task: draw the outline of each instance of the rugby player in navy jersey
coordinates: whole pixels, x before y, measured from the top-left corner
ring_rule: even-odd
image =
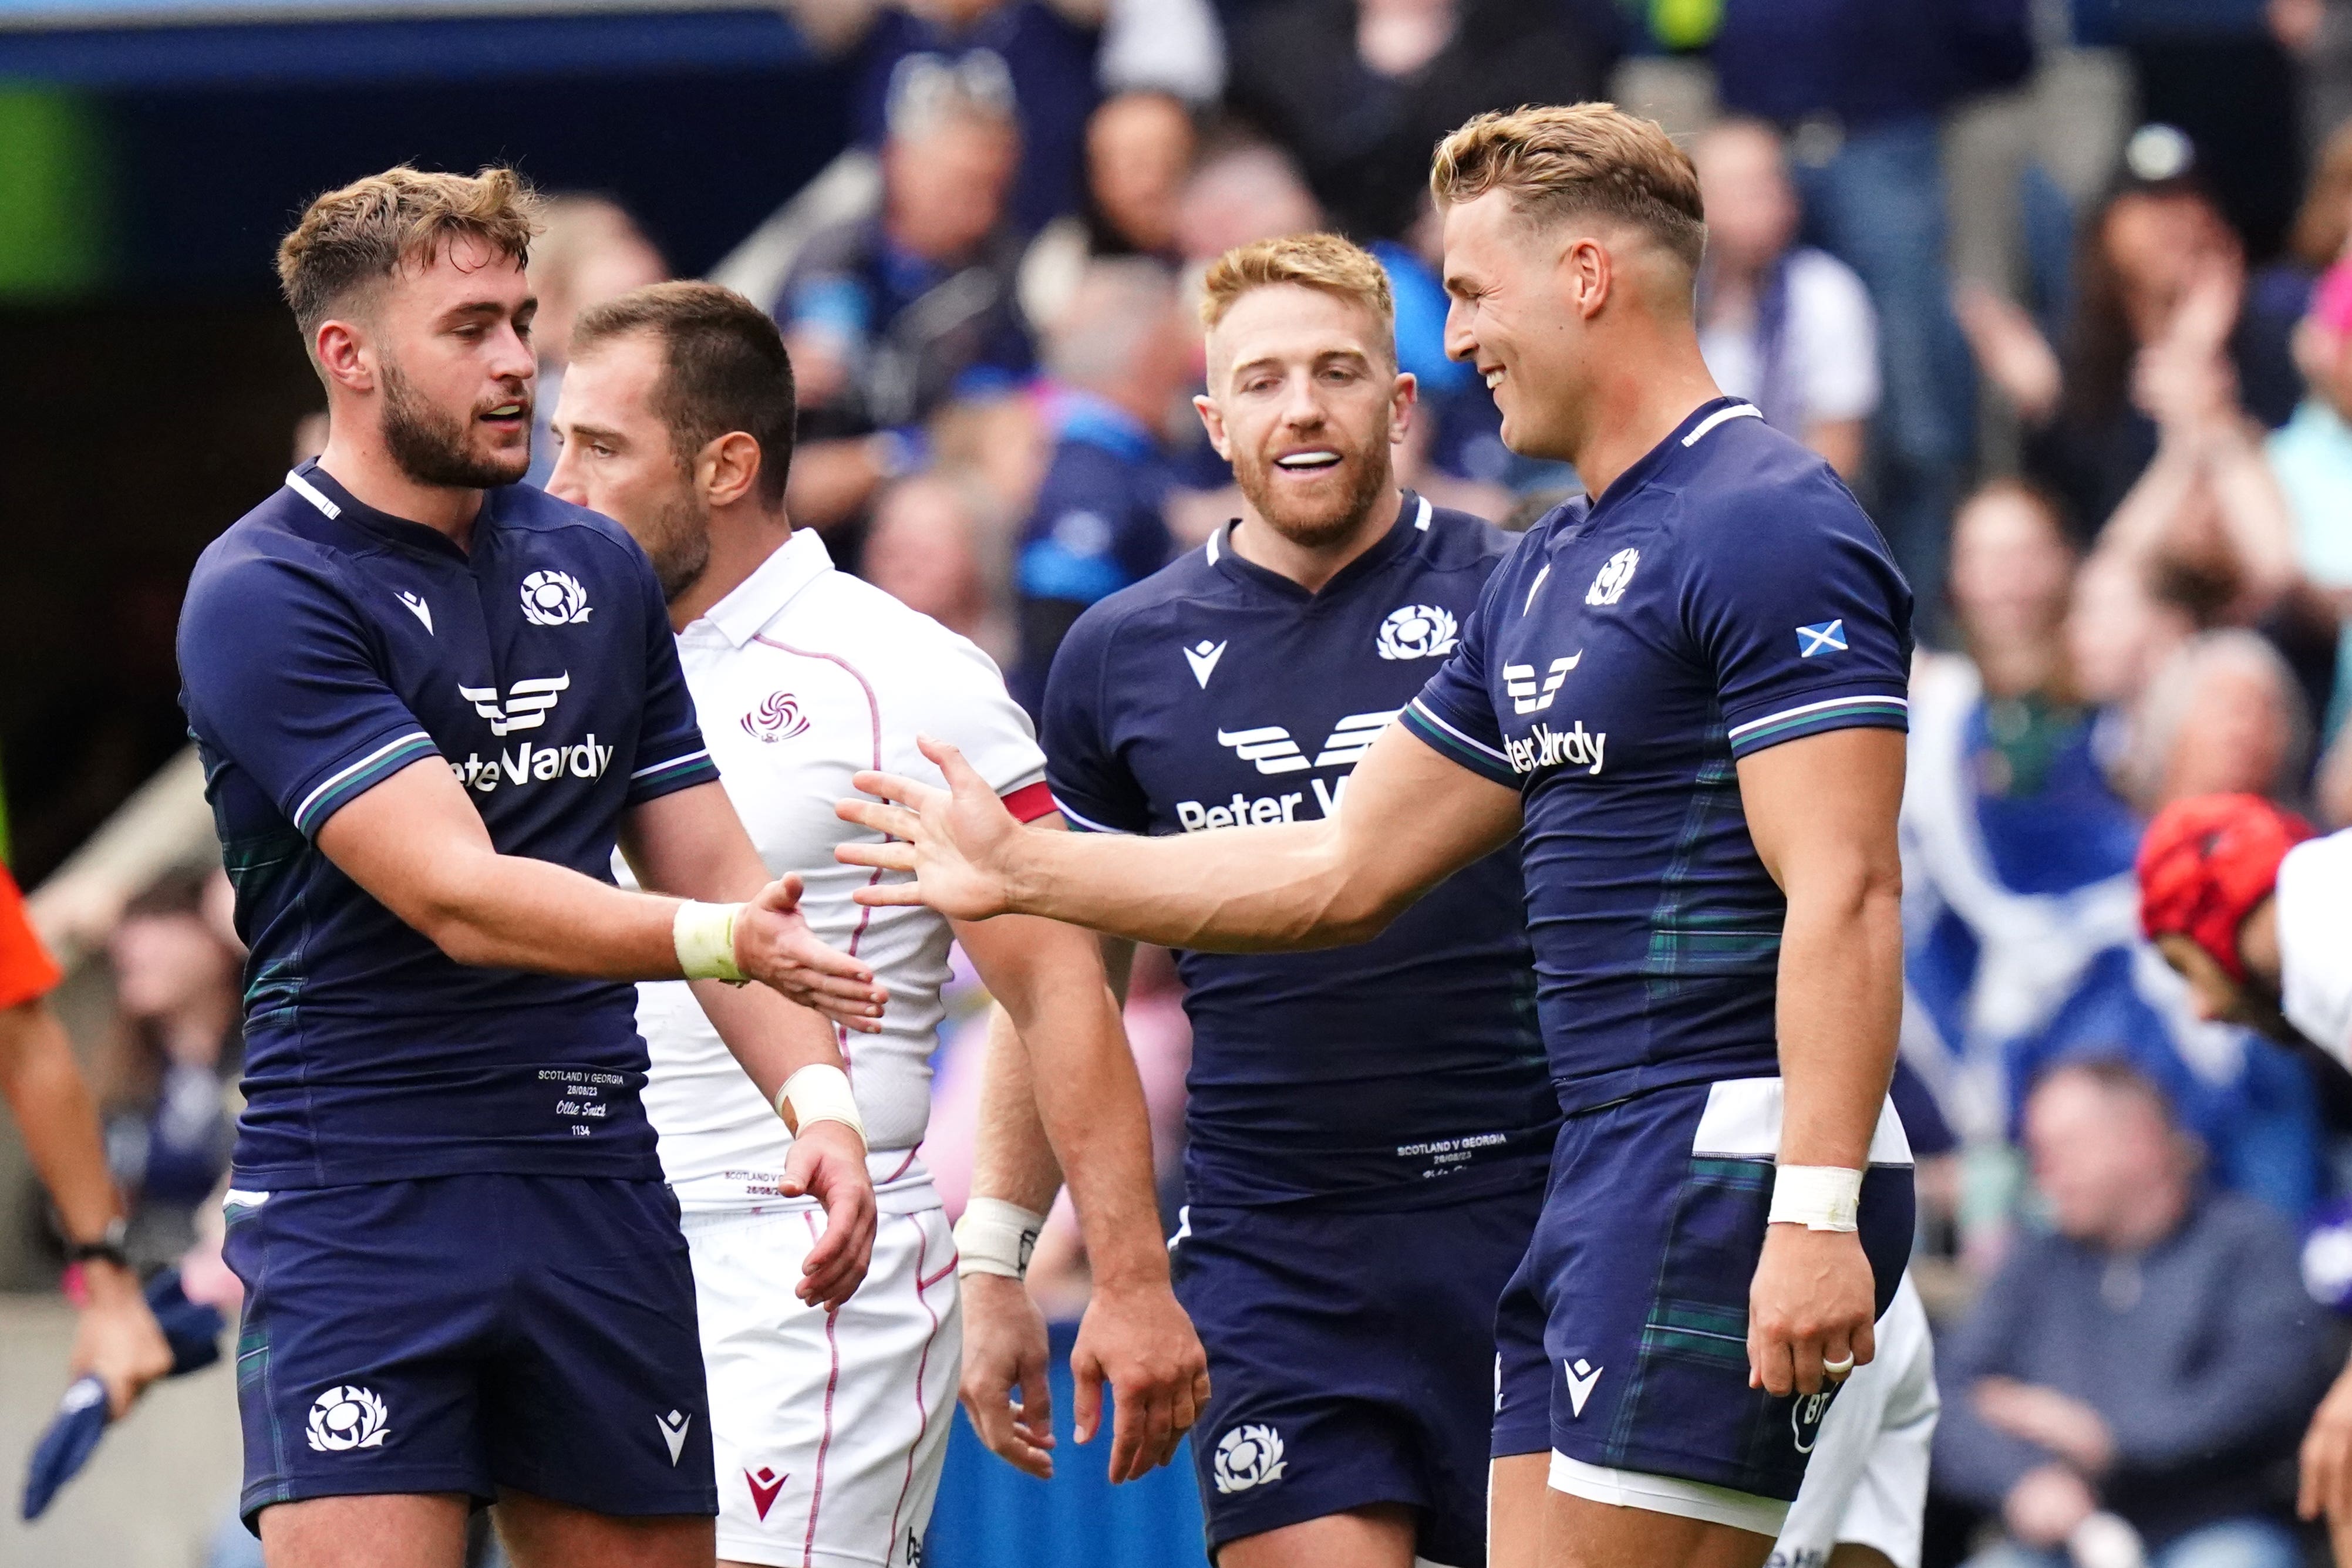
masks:
[[[207,549],[190,583],[178,639],[184,695],[248,946],[244,1089],[225,1254],[247,1291],[237,1360],[246,1479],[240,1504],[272,1568],[457,1568],[470,1503],[498,1502],[500,1530],[520,1567],[708,1568],[714,1559],[712,1448],[687,1249],[639,1099],[647,1066],[630,980],[687,977],[753,1081],[798,1132],[786,1185],[819,1197],[829,1228],[797,1286],[809,1309],[838,1307],[863,1276],[875,1223],[862,1130],[824,1012],[869,1030],[883,1000],[864,967],[818,945],[797,915],[792,879],[771,884],[704,751],[651,566],[617,525],[527,486],[533,304],[523,272],[536,202],[509,170],[470,178],[398,168],[319,197],[279,248],[279,277],[331,403],[327,449]],[[609,869],[616,840],[646,886],[680,898],[619,891]]]
[[[1755,1568],[1769,1553],[1841,1377],[1865,1360],[1909,1249],[1909,1155],[1886,1098],[1901,1001],[1897,810],[1902,781],[1911,601],[1877,532],[1825,465],[1714,387],[1697,350],[1692,299],[1705,224],[1691,163],[1654,124],[1589,103],[1478,117],[1440,146],[1432,181],[1444,220],[1449,350],[1486,379],[1516,451],[1573,462],[1591,495],[1543,518],[1492,577],[1451,658],[1360,762],[1337,816],[1164,837],[1028,833],[947,747],[933,747],[952,791],[874,775],[842,812],[904,841],[837,851],[845,859],[917,873],[860,894],[875,904],[919,899],[961,919],[1016,909],[1193,950],[1248,951],[1359,942],[1383,930],[1433,885],[1518,837],[1549,1071],[1565,1117],[1534,1242],[1505,1303],[1491,1549],[1497,1560],[1561,1568]]]
[[[1559,1116],[1546,1080],[1517,851],[1505,846],[1454,873],[1371,944],[1327,954],[1181,955],[1191,1027],[1184,1221],[1172,1246],[1175,1288],[1208,1353],[1212,1392],[1192,1447],[1213,1553],[1224,1568],[1483,1564],[1496,1303],[1531,1238]],[[1087,609],[1060,646],[1046,689],[1041,731],[1054,799],[1071,826],[1100,834],[1192,834],[1243,823],[1327,820],[1366,749],[1450,653],[1511,539],[1485,522],[1397,488],[1391,455],[1414,410],[1415,381],[1396,369],[1391,286],[1374,256],[1339,236],[1308,235],[1255,243],[1223,256],[1203,280],[1209,389],[1197,406],[1245,497],[1245,511],[1197,551]],[[1047,1410],[1008,1411],[1009,1385],[1042,1390],[1044,1326],[1015,1282],[991,1279],[972,1292],[965,1392],[982,1430],[1006,1457],[1035,1465]],[[1042,1211],[1059,1183],[1013,1051],[994,1052],[974,1195]]]

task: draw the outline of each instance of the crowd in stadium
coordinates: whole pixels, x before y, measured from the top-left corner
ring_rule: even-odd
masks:
[[[854,71],[857,143],[718,270],[782,326],[803,402],[786,507],[849,570],[988,650],[1034,712],[1055,649],[1082,611],[1204,543],[1237,503],[1189,401],[1202,379],[1199,287],[1212,259],[1245,242],[1328,227],[1371,248],[1394,290],[1399,361],[1422,391],[1398,477],[1423,496],[1520,530],[1579,486],[1572,471],[1512,455],[1478,374],[1449,358],[1428,150],[1475,112],[1652,88],[1698,169],[1709,225],[1698,324],[1713,375],[1830,462],[1885,532],[1919,606],[1903,824],[1906,1060],[1926,1085],[1916,1276],[1940,1337],[1930,1563],[2049,1563],[2093,1513],[2119,1516],[2159,1568],[2261,1568],[2316,1559],[2295,1521],[2295,1453],[2339,1365],[2352,1309],[2352,1080],[2201,1007],[2145,937],[2135,864],[2147,822],[2171,801],[2227,791],[2262,796],[2333,831],[2352,819],[2352,5],[2338,0],[1892,5],[1796,0],[1627,9],[1601,0],[948,0],[866,6],[801,1]],[[136,1197],[131,1249],[151,1263],[218,1249],[199,1218],[226,1169],[238,1054],[236,949],[219,877],[148,894],[107,936],[119,1015],[96,1076],[115,1178]],[[557,192],[531,255],[540,364],[532,480],[547,480],[571,325],[584,310],[669,273],[660,250],[612,199]],[[1173,966],[1147,952],[1129,1003],[1170,1226],[1179,1206],[1186,1030]],[[927,1157],[953,1213],[969,1184],[986,1019],[967,966],[944,1034]],[[1056,1316],[1084,1305],[1087,1261],[1066,1200],[1040,1245],[1030,1287]],[[2090,46],[2118,72],[2106,121],[2061,101]]]

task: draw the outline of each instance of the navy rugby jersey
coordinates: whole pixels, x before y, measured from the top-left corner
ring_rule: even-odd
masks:
[[[1721,398],[1704,404],[1590,506],[1573,502],[1542,519],[1494,576],[1454,655],[1408,708],[1404,722],[1432,747],[1523,796],[1522,852],[1545,1037],[1563,1110],[1572,1112],[1675,1084],[1777,1074],[1776,981],[1785,904],[1749,838],[1734,763],[1786,740],[1847,727],[1906,727],[1912,599],[1876,529],[1825,462],[1765,423],[1751,404]]]
[[[1303,955],[1180,954],[1193,1034],[1188,1110],[1188,1192],[1197,1205],[1252,1205],[1304,1197],[1391,1207],[1447,1201],[1543,1180],[1557,1116],[1545,1081],[1517,852],[1506,849],[1448,879],[1370,944]],[[1074,829],[1163,834],[1329,816],[1357,761],[1449,652],[1509,539],[1483,522],[1407,494],[1391,530],[1316,593],[1238,556],[1226,530],[1150,578],[1098,601],[1077,620],[1052,665],[1042,727],[1052,793]]]
[[[467,789],[499,852],[551,861],[607,883],[621,814],[631,806],[718,777],[703,747],[658,586],[641,549],[614,523],[521,485],[488,491],[465,551],[438,531],[371,509],[311,463],[205,549],[191,580],[177,639],[184,694],[247,945],[245,1096],[234,1162],[240,1186],[320,1186],[474,1172],[660,1177],[653,1134],[637,1101],[648,1063],[629,985],[457,965],[352,882],[315,847],[320,828],[342,806],[404,767],[438,757]]]

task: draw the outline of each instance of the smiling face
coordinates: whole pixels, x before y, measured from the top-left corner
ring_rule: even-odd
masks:
[[[421,485],[479,489],[515,483],[529,468],[531,401],[536,365],[529,336],[536,308],[521,264],[469,236],[459,236],[423,266],[404,265],[341,320],[364,356],[372,352],[381,397],[377,413],[385,446],[404,473]]]
[[[710,560],[709,517],[655,402],[668,367],[662,343],[652,332],[638,331],[596,342],[572,362],[564,377],[551,423],[561,454],[547,487],[550,493],[618,521],[648,554],[667,599],[674,601],[699,579]]]
[[[1449,357],[1473,364],[1485,381],[1503,417],[1501,438],[1512,451],[1533,457],[1565,458],[1572,455],[1580,427],[1585,355],[1583,314],[1563,295],[1565,232],[1557,226],[1532,223],[1515,211],[1507,192],[1493,189],[1469,201],[1449,204],[1444,211],[1444,282],[1450,298],[1445,345]]]
[[[1404,437],[1415,395],[1413,377],[1396,371],[1390,336],[1373,310],[1326,289],[1286,282],[1257,287],[1235,298],[1208,336],[1209,394],[1195,400],[1209,434],[1258,517],[1294,543],[1311,549],[1348,538],[1394,487],[1391,446]]]

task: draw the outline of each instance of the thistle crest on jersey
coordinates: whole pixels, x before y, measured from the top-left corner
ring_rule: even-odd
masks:
[[[1616,551],[1601,569],[1586,596],[1586,603],[1594,606],[1609,606],[1617,603],[1622,597],[1633,578],[1640,559],[1638,549],[1628,548]]]
[[[584,586],[572,574],[555,570],[538,570],[528,575],[520,586],[520,608],[525,618],[534,625],[555,626],[588,622],[592,613]]]
[[[1379,656],[1387,660],[1433,658],[1450,654],[1458,644],[1458,626],[1455,617],[1443,606],[1417,604],[1402,606],[1390,613],[1379,629],[1376,644]]]

